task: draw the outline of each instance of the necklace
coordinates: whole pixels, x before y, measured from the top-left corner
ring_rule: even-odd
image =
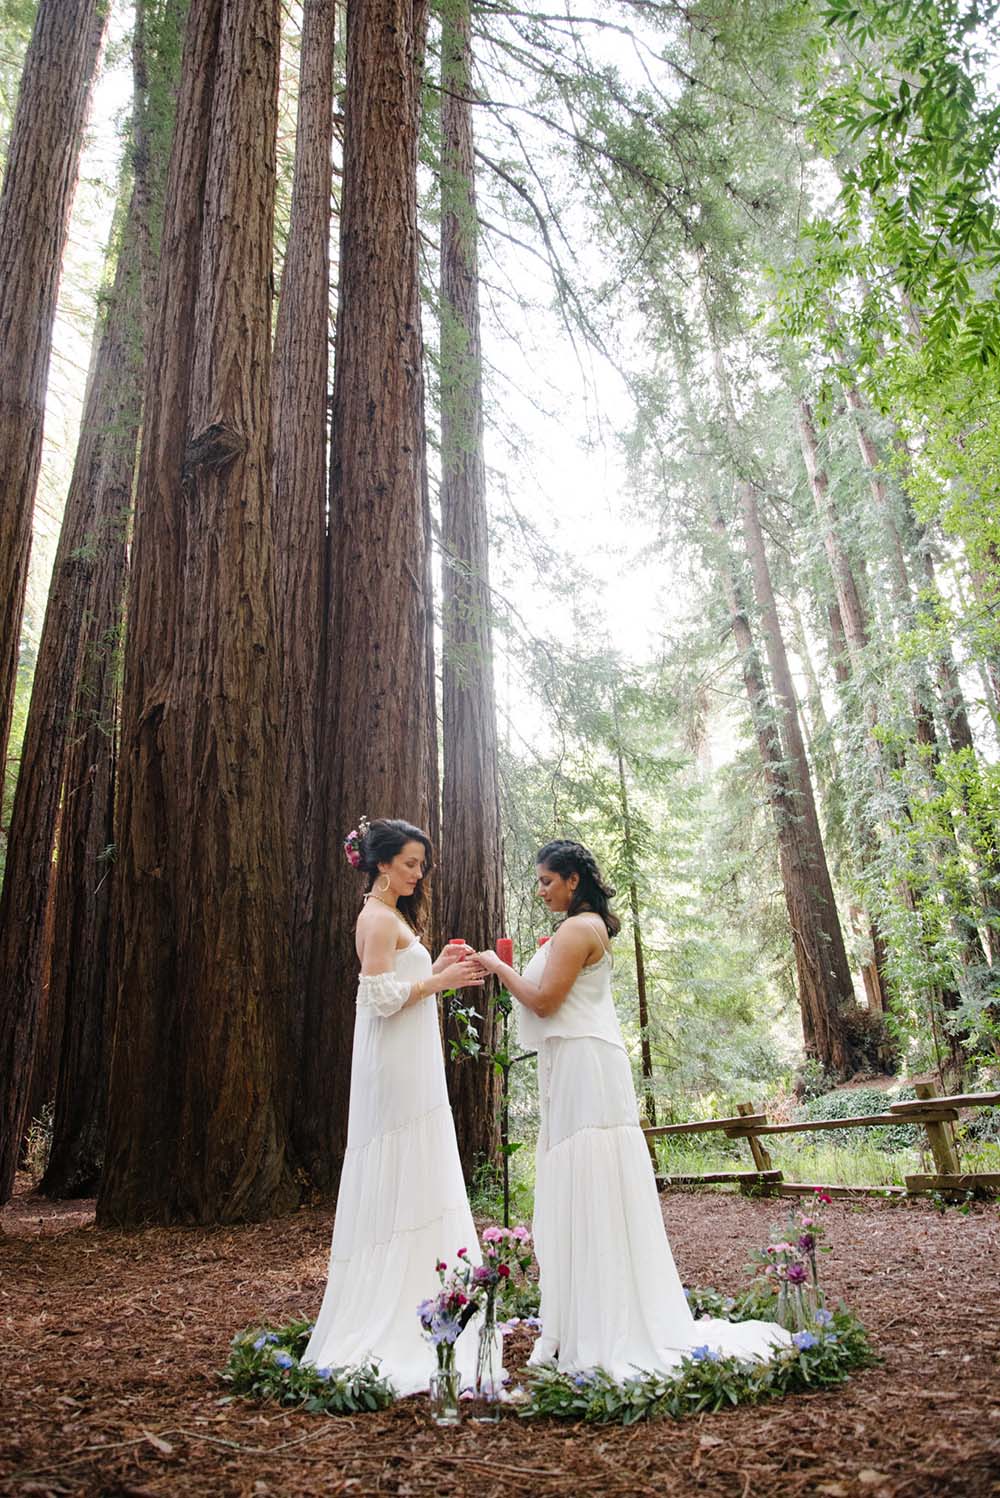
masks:
[[[415,932],[416,928],[412,924],[400,910],[394,902],[390,902],[383,899],[374,891],[370,891],[363,896],[363,902],[366,903],[370,900],[374,900],[392,911],[407,928],[410,932]]]

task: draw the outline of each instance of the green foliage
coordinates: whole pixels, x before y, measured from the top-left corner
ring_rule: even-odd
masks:
[[[355,1414],[384,1409],[393,1403],[395,1394],[390,1383],[381,1377],[375,1362],[353,1367],[319,1369],[303,1366],[300,1361],[312,1330],[312,1323],[299,1319],[276,1329],[257,1327],[245,1330],[234,1337],[229,1358],[220,1376],[232,1395],[273,1401],[286,1406],[298,1406],[310,1413]]]
[[[884,1113],[890,1100],[885,1092],[871,1088],[855,1088],[848,1091],[833,1091],[811,1100],[799,1115],[802,1120],[815,1120],[840,1119]],[[887,1153],[909,1148],[922,1142],[921,1127],[901,1122],[865,1128],[862,1136],[865,1146]],[[852,1139],[852,1130],[830,1131],[828,1142],[830,1146],[839,1149],[853,1148],[857,1144]],[[911,1089],[902,1089],[897,1097],[914,1096]]]
[[[864,1327],[846,1307],[840,1306],[827,1329],[818,1327],[809,1336],[815,1343],[781,1353],[768,1362],[753,1362],[731,1356],[715,1357],[705,1348],[683,1357],[675,1374],[641,1373],[618,1384],[602,1368],[576,1374],[561,1373],[551,1364],[532,1371],[528,1381],[529,1403],[520,1411],[525,1418],[549,1417],[598,1424],[633,1424],[643,1420],[667,1417],[677,1419],[743,1404],[754,1404],[789,1394],[835,1387],[845,1382],[851,1370],[871,1365],[875,1361]]]

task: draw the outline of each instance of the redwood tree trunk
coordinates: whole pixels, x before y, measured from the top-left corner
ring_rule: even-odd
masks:
[[[140,415],[143,362],[141,281],[136,251],[143,208],[140,192],[133,188],[104,326],[100,336],[78,464],[91,451],[80,483],[91,486],[92,529],[87,539],[89,561],[85,604],[69,631],[82,640],[77,679],[63,711],[63,726],[71,735],[65,769],[56,894],[55,944],[50,979],[50,1001],[60,1002],[65,1015],[50,1160],[41,1188],[51,1196],[88,1196],[96,1191],[103,1151],[107,1079],[107,1010],[110,980],[110,922],[116,741],[118,644],[126,571],[126,544]]]
[[[264,1216],[289,1204],[294,1194],[287,1160],[282,1048],[287,992],[286,848],[281,799],[281,743],[269,469],[270,302],[279,26],[279,0],[193,0],[189,13],[147,381],[126,656],[117,916],[122,937],[109,1109],[107,1164],[97,1210],[102,1223],[233,1221]]]
[[[632,923],[639,1021],[641,1072],[643,1082],[645,1122],[649,1125],[655,1125],[657,1121],[653,1077],[644,948],[642,936],[637,880],[635,870],[635,852],[623,750],[620,741],[617,747],[617,757],[624,850],[629,872],[629,900]],[[618,729],[618,711],[615,703],[615,724]]]
[[[436,916],[441,938],[462,937],[478,950],[492,946],[503,929],[502,843],[499,801],[496,713],[493,673],[483,422],[480,322],[471,83],[470,13],[466,0],[449,0],[442,12],[441,115],[441,454],[443,757],[441,872]],[[477,1164],[496,1159],[499,1142],[499,1075],[485,1057],[447,1062],[449,1090],[466,1178],[470,1180]],[[496,1047],[498,1026],[488,992],[469,991],[461,1001],[478,1009],[480,1037],[487,1053]]]
[[[14,697],[35,495],[41,456],[44,405],[60,271],[91,86],[107,17],[103,0],[40,0],[19,91],[0,200],[0,768],[5,760]],[[11,1115],[5,1110],[0,1121],[0,1200],[8,1186]],[[0,1074],[12,1058],[19,1072],[25,1067],[24,1055],[10,1056],[5,1045],[0,1046]]]
[[[51,865],[69,742],[81,729],[73,713],[85,641],[92,637],[87,616],[93,617],[92,591],[105,547],[113,547],[124,557],[124,525],[129,505],[139,419],[142,342],[138,327],[138,286],[129,246],[135,241],[126,227],[126,247],[119,257],[110,311],[98,335],[73,472],[67,497],[40,643],[12,813],[5,882],[0,897],[0,990],[7,996],[0,1024],[2,1072],[10,1080],[4,1092],[0,1148],[5,1192],[12,1186],[11,1157],[26,1125],[27,1079],[16,1058],[33,1054],[37,1031]],[[53,1018],[64,1013],[65,990],[49,991],[48,1006]],[[62,924],[55,925],[56,953],[67,939]],[[114,619],[102,622],[101,628],[114,627]],[[67,832],[71,827],[72,806],[67,814]]]
[[[845,1013],[856,1006],[850,969],[823,841],[790,668],[778,614],[754,487],[746,480],[739,484],[739,502],[744,536],[776,702],[779,728],[789,768],[788,778],[794,793],[789,811],[797,823],[797,834],[809,865],[816,916],[823,933],[826,976],[835,1006]]]
[[[343,857],[342,838],[360,816],[402,816],[433,831],[436,827],[435,707],[429,665],[433,623],[429,572],[430,532],[426,482],[416,184],[422,55],[426,14],[423,0],[352,0],[347,13],[347,86],[340,238],[340,282],[331,440],[329,590],[321,720],[314,933],[305,1049],[305,1092],[300,1131],[302,1160],[315,1185],[330,1190],[339,1178],[345,1140],[357,967],[353,931],[360,904],[359,879]]]
[[[304,0],[300,76],[291,219],[279,299],[272,374],[273,527],[281,675],[281,711],[286,814],[293,837],[289,887],[289,912],[292,962],[289,1019],[290,1052],[296,1061],[289,1071],[294,1123],[313,910],[313,839],[324,576],[330,258],[329,254],[332,172],[334,41],[336,0]]]
[[[796,819],[788,814],[794,788],[787,773],[785,756],[730,551],[726,523],[718,509],[711,517],[719,548],[719,570],[730,612],[730,625],[740,656],[740,666],[774,819],[782,881],[794,952],[805,1049],[834,1074],[845,1076],[857,1069],[858,1057],[847,1034],[842,1006],[843,996],[827,967],[826,950],[827,934],[819,903],[812,892],[813,869],[808,849],[798,835]]]

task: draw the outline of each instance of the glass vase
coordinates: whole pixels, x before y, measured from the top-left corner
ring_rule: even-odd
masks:
[[[495,1307],[490,1296],[478,1334],[476,1370],[471,1417],[479,1423],[494,1423],[500,1420],[503,1383],[502,1343],[496,1331]]]
[[[779,1290],[775,1321],[788,1331],[795,1332],[803,1330],[807,1324],[808,1316],[801,1286],[783,1282]]]
[[[432,1420],[439,1426],[453,1426],[460,1424],[459,1395],[459,1375],[455,1363],[455,1344],[442,1342],[437,1346],[438,1364],[429,1381],[430,1411]]]

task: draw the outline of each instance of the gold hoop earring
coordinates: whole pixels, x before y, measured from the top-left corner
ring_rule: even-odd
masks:
[[[383,874],[380,881],[376,884],[374,892],[380,894],[388,891],[391,883],[389,876],[387,874]]]

